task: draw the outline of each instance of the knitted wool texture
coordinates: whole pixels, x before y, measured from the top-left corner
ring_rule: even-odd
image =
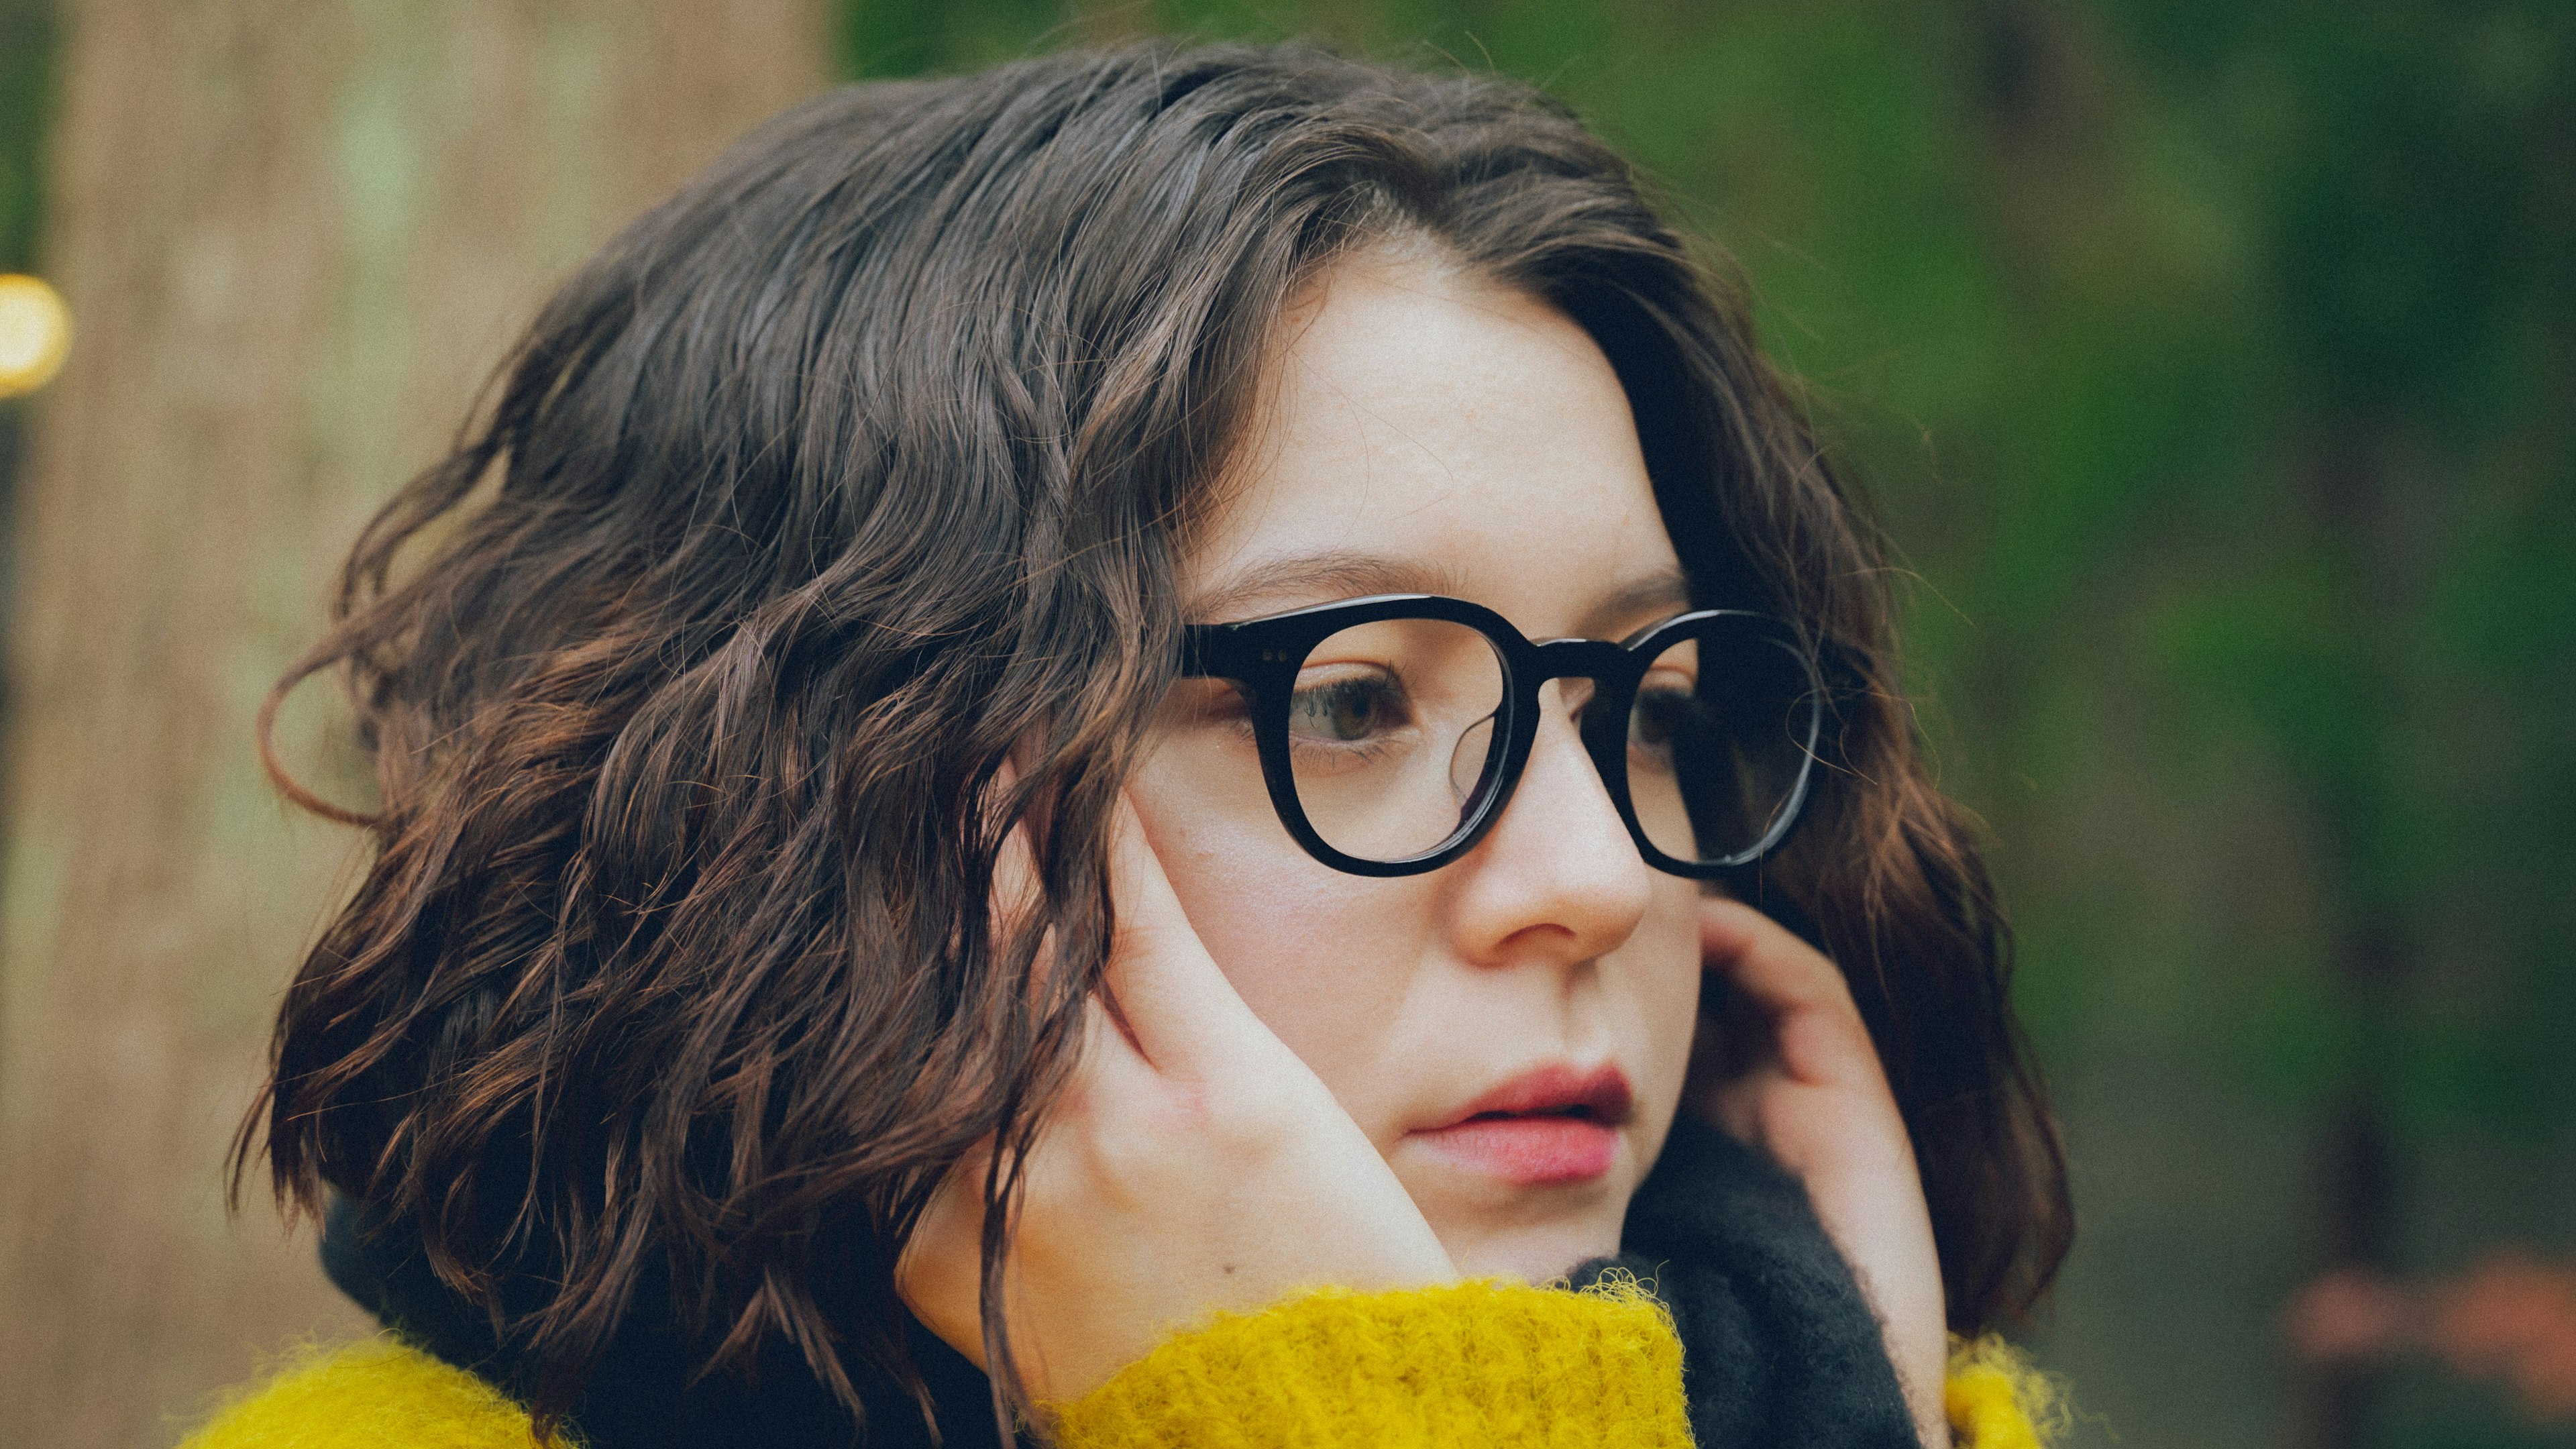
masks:
[[[1580,1294],[1508,1284],[1471,1283],[1444,1288],[1369,1294],[1327,1290],[1175,1337],[1079,1401],[1050,1407],[1063,1449],[1209,1449],[1475,1446],[1503,1449],[1686,1449],[1691,1443],[1681,1398],[1680,1345],[1662,1308],[1630,1284]],[[398,1444],[411,1449],[532,1449],[530,1416],[479,1378],[390,1339],[377,1339],[293,1367],[189,1437],[182,1449],[351,1449]]]
[[[1768,1156],[1685,1113],[1677,1115],[1655,1167],[1629,1207],[1618,1257],[1581,1265],[1572,1276],[1577,1285],[1620,1273],[1648,1282],[1673,1315],[1685,1350],[1685,1393],[1695,1441],[1703,1449],[1921,1449],[1914,1416],[1888,1356],[1882,1329],[1849,1266],[1817,1219],[1803,1185]]]
[[[1623,1449],[1687,1449],[1691,1442],[1681,1389],[1681,1347],[1666,1311],[1631,1281],[1578,1293],[1491,1282],[1472,1282],[1434,1289],[1370,1294],[1325,1289],[1249,1316],[1229,1316],[1167,1342],[1079,1401],[1055,1408],[1057,1436],[1066,1449],[1256,1449],[1364,1445],[1401,1449],[1472,1445]]]
[[[536,1449],[529,1412],[479,1378],[390,1338],[377,1338],[329,1352],[310,1352],[224,1411],[184,1442],[181,1449],[354,1449],[358,1446],[403,1446],[407,1449]]]
[[[2000,1338],[1990,1336],[1971,1342],[1954,1337],[1944,1393],[1945,1414],[1960,1449],[2047,1449],[2064,1431],[2071,1416],[2059,1386]]]
[[[1064,1449],[1290,1449],[1364,1449],[1439,1445],[1505,1449],[1690,1445],[1680,1380],[1680,1346],[1661,1307],[1616,1279],[1582,1294],[1489,1283],[1371,1295],[1326,1291],[1173,1338],[1084,1398],[1053,1409]],[[301,1358],[187,1438],[185,1449],[533,1449],[531,1420],[523,1408],[479,1378],[388,1337]],[[2065,1417],[2053,1386],[1998,1340],[1987,1339],[1955,1353],[1946,1394],[1948,1417],[1963,1449],[2043,1449]]]

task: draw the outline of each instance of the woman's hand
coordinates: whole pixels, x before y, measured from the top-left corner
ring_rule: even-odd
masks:
[[[1301,1287],[1336,1285],[1367,1290],[1451,1282],[1458,1274],[1428,1224],[1372,1144],[1314,1074],[1243,1004],[1190,927],[1132,809],[1121,804],[1110,869],[1117,930],[1101,996],[1089,1002],[1080,1064],[1025,1161],[1022,1207],[1004,1273],[1005,1322],[1027,1388],[1041,1401],[1074,1399],[1170,1335],[1220,1310],[1254,1311]],[[897,1290],[922,1323],[981,1366],[985,1359],[979,1300],[985,1152],[962,1161],[933,1199],[898,1265]]]
[[[1702,909],[1702,959],[1724,1012],[1702,1018],[1685,1105],[1736,1137],[1766,1150],[1804,1184],[1825,1230],[1845,1257],[1882,1324],[1888,1347],[1924,1443],[1938,1449],[1950,1443],[1942,1402],[1947,1360],[1946,1313],[1937,1253],[1913,1149],[1878,1058],[1840,970],[1788,930],[1741,902],[1712,899]]]

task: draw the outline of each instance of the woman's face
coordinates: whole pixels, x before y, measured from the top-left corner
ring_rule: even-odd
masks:
[[[1244,1000],[1317,1074],[1383,1153],[1463,1272],[1545,1279],[1616,1247],[1627,1202],[1658,1153],[1683,1086],[1700,985],[1695,883],[1647,867],[1624,827],[1569,718],[1581,681],[1546,686],[1547,712],[1524,776],[1497,825],[1458,862],[1395,880],[1347,875],[1312,860],[1292,841],[1266,799],[1251,733],[1230,685],[1190,680],[1174,696],[1131,794],[1189,918]],[[1687,607],[1677,557],[1656,509],[1626,399],[1606,358],[1578,326],[1534,297],[1466,279],[1432,261],[1373,253],[1339,264],[1289,316],[1265,382],[1260,431],[1235,470],[1225,510],[1185,568],[1192,619],[1234,621],[1375,592],[1445,593],[1492,607],[1531,638],[1618,638]]]

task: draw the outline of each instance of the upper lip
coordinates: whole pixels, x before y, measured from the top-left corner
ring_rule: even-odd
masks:
[[[1628,1080],[1615,1064],[1606,1063],[1586,1069],[1563,1063],[1549,1063],[1518,1073],[1470,1102],[1452,1116],[1427,1130],[1437,1131],[1483,1117],[1551,1114],[1581,1116],[1614,1127],[1624,1125],[1632,1109],[1632,1093]]]

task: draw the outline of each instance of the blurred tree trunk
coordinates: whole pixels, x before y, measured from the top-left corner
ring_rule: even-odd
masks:
[[[819,0],[477,0],[433,6],[269,0],[72,0],[63,16],[47,256],[81,329],[71,363],[38,412],[23,482],[0,932],[0,1444],[155,1445],[298,1333],[347,1334],[364,1326],[270,1214],[260,1179],[238,1221],[221,1206],[220,1157],[255,1082],[276,993],[347,876],[355,834],[290,817],[259,776],[248,728],[259,695],[319,627],[328,574],[375,503],[437,452],[546,286],[610,231],[755,121],[821,85],[828,38]],[[348,799],[356,786],[344,746],[334,766],[319,688],[295,708],[280,741],[312,780]]]
[[[2354,1042],[2339,1096],[2320,1121],[2316,1149],[2318,1240],[2324,1270],[2358,1270],[2384,1278],[2400,1272],[2406,1162],[2391,1110],[2397,1066],[2407,1049],[2405,1009],[2412,993],[2418,924],[2412,917],[2408,874],[2394,859],[2397,754],[2376,737],[2375,725],[2403,718],[2403,697],[2386,657],[2415,606],[2409,585],[2429,573],[2390,494],[2392,445],[2367,412],[2356,408],[2320,427],[2309,464],[2307,498],[2316,543],[2339,585],[2338,614],[2347,622],[2344,657],[2333,661],[2342,697],[2318,701],[2317,736],[2356,740],[2343,751],[2312,749],[2305,772],[2332,917],[2335,979]],[[2365,1360],[2311,1365],[2305,1376],[2295,1442],[2302,1449],[2360,1449],[2377,1439],[2389,1378],[2383,1367]]]

